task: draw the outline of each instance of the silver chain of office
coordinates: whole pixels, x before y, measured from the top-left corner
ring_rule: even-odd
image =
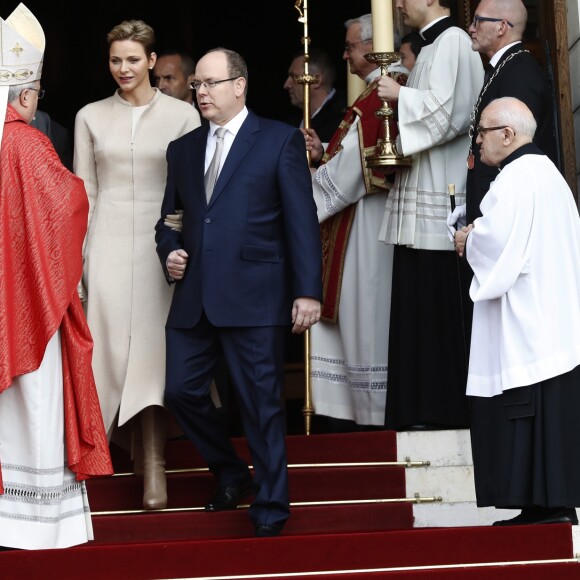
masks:
[[[475,127],[475,123],[480,103],[488,88],[501,69],[514,57],[522,53],[529,53],[528,49],[522,49],[510,55],[497,66],[480,93],[480,95],[471,113],[470,118],[471,123],[469,130],[469,156],[472,156],[472,144]]]

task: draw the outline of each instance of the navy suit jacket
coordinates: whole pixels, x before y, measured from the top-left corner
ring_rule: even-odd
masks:
[[[166,260],[171,251],[182,248],[190,255],[184,277],[176,284],[166,326],[174,328],[191,328],[197,324],[203,311],[214,326],[271,326],[291,324],[292,302],[297,297],[310,297],[322,300],[322,256],[320,234],[303,136],[299,130],[284,123],[259,117],[250,111],[234,140],[215,186],[210,203],[206,203],[204,180],[204,160],[209,127],[203,126],[170,143],[167,151],[168,175],[160,219],[156,226],[157,252],[166,274]],[[165,225],[163,217],[183,209],[182,231],[178,232]]]

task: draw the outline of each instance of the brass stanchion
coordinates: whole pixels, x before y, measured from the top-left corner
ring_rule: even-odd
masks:
[[[304,47],[304,74],[296,77],[294,77],[294,81],[303,85],[304,96],[303,117],[303,125],[305,129],[310,128],[310,84],[316,83],[319,79],[318,75],[311,75],[309,72],[309,48],[310,40],[308,32],[308,15],[307,0],[295,0],[295,7],[299,14],[298,22],[303,23],[303,32],[302,43]],[[311,418],[314,413],[312,402],[311,387],[310,354],[310,331],[308,328],[304,333],[304,367],[305,391],[304,406],[302,410],[305,423],[305,431],[306,435],[310,435],[311,425]],[[307,150],[307,156],[308,162],[310,165],[310,152]]]

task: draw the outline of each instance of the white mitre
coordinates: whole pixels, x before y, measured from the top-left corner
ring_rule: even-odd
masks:
[[[45,46],[45,36],[42,28],[35,15],[21,2],[6,20],[0,19],[0,144],[3,131],[9,87],[15,85],[30,83],[41,78],[42,65]]]

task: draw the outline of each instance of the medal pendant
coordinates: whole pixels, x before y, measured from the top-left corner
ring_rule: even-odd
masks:
[[[473,154],[469,154],[467,158],[467,168],[470,170],[474,168],[474,156]]]

